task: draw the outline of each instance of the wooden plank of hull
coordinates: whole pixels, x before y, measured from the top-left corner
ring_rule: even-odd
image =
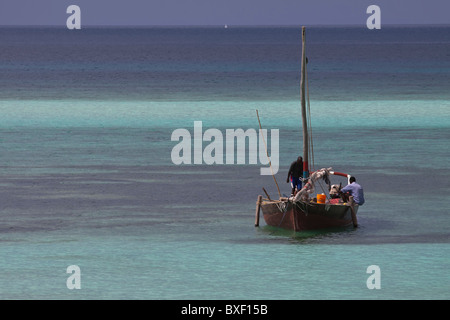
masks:
[[[272,226],[279,227],[296,231],[311,230],[338,227],[343,227],[352,225],[351,207],[344,205],[336,205],[312,203],[308,204],[301,202],[295,205],[291,202],[269,202],[267,201],[262,203],[261,207],[266,224]],[[284,204],[286,206],[286,210],[280,210]],[[357,211],[357,205],[354,210]]]

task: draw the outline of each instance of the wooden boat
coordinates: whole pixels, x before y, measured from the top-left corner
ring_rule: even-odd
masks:
[[[326,181],[330,189],[331,185],[330,180],[331,176],[341,176],[349,179],[351,175],[339,172],[335,172],[332,168],[323,168],[310,173],[309,162],[309,147],[308,126],[306,104],[306,66],[307,62],[305,52],[305,27],[302,27],[302,52],[301,75],[301,103],[303,135],[303,177],[304,185],[302,189],[297,192],[295,196],[287,197],[282,197],[277,184],[278,191],[280,196],[278,200],[271,199],[266,192],[267,198],[263,199],[261,195],[258,198],[257,202],[255,226],[259,226],[259,221],[260,211],[262,211],[264,219],[267,225],[298,231],[321,229],[336,227],[357,226],[357,219],[356,214],[358,210],[358,205],[354,203],[352,197],[345,201],[342,199],[336,198],[327,200],[322,198],[327,197],[324,193],[319,194],[315,197],[312,196],[315,191],[315,185],[323,180]]]

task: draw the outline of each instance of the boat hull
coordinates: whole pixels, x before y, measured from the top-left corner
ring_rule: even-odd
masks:
[[[261,205],[262,214],[267,225],[297,231],[312,230],[329,228],[350,226],[354,224],[351,207],[347,205],[337,204],[327,204],[299,202],[294,203],[291,201],[264,201]],[[356,214],[358,207],[356,204],[354,208],[356,219]]]

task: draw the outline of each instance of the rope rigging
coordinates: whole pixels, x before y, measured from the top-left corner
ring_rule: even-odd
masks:
[[[311,114],[310,107],[309,88],[308,83],[307,62],[305,65],[305,78],[306,86],[307,106],[307,118],[309,131],[309,135],[308,152],[310,156],[311,159],[310,164],[310,168],[307,169],[311,172],[314,171],[315,165],[314,161],[313,140],[312,135]],[[308,62],[308,59],[305,60]]]

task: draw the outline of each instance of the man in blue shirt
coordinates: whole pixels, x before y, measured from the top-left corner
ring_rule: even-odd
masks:
[[[363,205],[365,201],[364,196],[363,188],[357,183],[355,177],[351,176],[349,180],[350,184],[341,189],[341,193],[345,194],[346,193],[347,193],[352,196],[353,196],[354,202],[359,205]]]

